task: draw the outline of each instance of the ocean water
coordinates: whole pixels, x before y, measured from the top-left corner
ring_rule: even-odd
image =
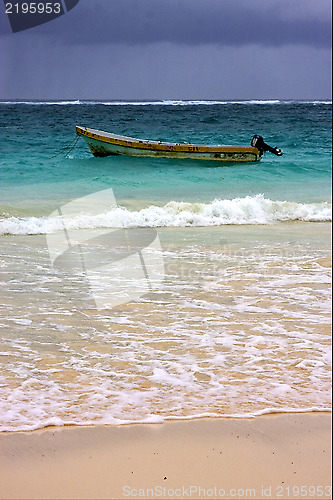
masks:
[[[205,416],[236,416],[241,418],[273,412],[294,411],[328,411],[331,407],[331,248],[331,101],[302,102],[272,101],[50,102],[1,102],[1,282],[2,338],[0,352],[0,431],[32,430],[50,425],[88,425],[151,422]],[[116,157],[93,158],[82,138],[75,144],[75,124],[139,138],[176,142],[249,145],[254,134],[261,134],[268,144],[284,149],[282,158],[266,153],[259,163],[235,164],[175,159]]]

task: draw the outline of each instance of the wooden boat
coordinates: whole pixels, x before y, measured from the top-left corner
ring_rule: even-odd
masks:
[[[83,137],[94,156],[99,157],[114,155],[145,156],[207,160],[231,162],[255,162],[260,160],[265,150],[280,156],[282,151],[271,147],[265,144],[261,136],[255,135],[253,138],[250,146],[208,145],[196,144],[186,143],[188,144],[172,143],[140,139],[118,135],[84,127],[76,126],[76,133]]]

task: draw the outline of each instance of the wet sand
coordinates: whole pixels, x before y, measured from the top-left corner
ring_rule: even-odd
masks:
[[[0,499],[83,499],[160,498],[245,498],[262,499],[331,498],[330,488],[331,476],[331,413],[290,413],[263,416],[252,419],[217,418],[167,422],[163,424],[140,424],[117,426],[75,427],[50,427],[46,429],[28,432],[2,433],[0,437]]]

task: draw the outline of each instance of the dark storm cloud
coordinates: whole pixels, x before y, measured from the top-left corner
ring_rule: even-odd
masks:
[[[140,99],[322,99],[331,97],[331,0],[80,0],[75,9],[50,22],[22,32],[12,33],[4,9],[0,14],[4,35],[1,39],[0,61],[0,97],[4,99]]]
[[[78,6],[69,14],[38,29],[38,33],[47,33],[62,37],[68,43],[80,43],[85,44],[108,43],[145,44],[161,42],[170,42],[178,44],[198,45],[203,44],[217,44],[225,46],[241,46],[251,44],[261,44],[267,46],[279,46],[289,44],[299,44],[317,47],[331,47],[331,4],[329,0],[80,0]]]
[[[84,43],[112,42],[134,44],[143,44],[161,42],[169,42],[193,45],[212,43],[227,46],[239,46],[251,44],[260,44],[268,46],[279,46],[287,44],[300,44],[318,47],[331,47],[331,27],[330,2],[326,0],[242,0],[93,0],[81,0],[78,8],[63,19],[65,39],[69,42]],[[53,30],[57,29],[54,23]]]

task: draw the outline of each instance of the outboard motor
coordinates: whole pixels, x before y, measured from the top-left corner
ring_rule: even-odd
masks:
[[[256,148],[260,151],[261,155],[264,152],[268,151],[278,156],[282,156],[283,153],[281,149],[279,149],[276,147],[274,148],[266,144],[263,139],[260,135],[254,135],[251,142],[251,146]]]

